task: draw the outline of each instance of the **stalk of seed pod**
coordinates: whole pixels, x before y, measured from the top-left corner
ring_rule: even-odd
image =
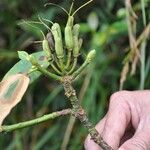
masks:
[[[81,75],[81,73],[87,66],[87,65],[93,61],[96,55],[96,51],[95,50],[91,50],[88,54],[86,58],[86,59],[82,65],[83,66],[79,66],[81,67],[72,74],[73,79],[75,79],[80,73]]]

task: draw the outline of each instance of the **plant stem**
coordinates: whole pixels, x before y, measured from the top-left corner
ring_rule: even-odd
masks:
[[[51,113],[52,114],[48,114],[38,118],[32,120],[19,123],[11,125],[8,125],[0,126],[0,132],[9,132],[14,131],[14,130],[23,128],[39,124],[40,123],[44,122],[51,119],[57,118],[57,117],[66,115],[71,114],[71,109],[65,109],[60,111],[59,111]]]
[[[37,63],[35,64],[34,64],[40,72],[49,77],[50,78],[52,78],[56,80],[60,80],[61,78],[61,77],[52,73],[48,71],[39,64]]]
[[[68,123],[67,128],[64,135],[63,141],[61,146],[61,150],[67,150],[67,147],[71,138],[71,135],[75,124],[76,118],[74,116],[70,116],[69,122]],[[86,76],[82,85],[81,90],[80,88],[79,98],[78,98],[80,103],[82,102],[83,98],[84,97],[87,90],[88,86],[89,85],[92,74],[93,68],[94,68],[93,66],[91,71],[90,69],[90,71]]]
[[[74,116],[80,120],[83,125],[87,128],[90,135],[91,135],[91,139],[96,143],[104,150],[113,150],[103,139],[102,137],[91,123],[88,118],[85,111],[80,104],[75,91],[71,84],[72,84],[72,80],[73,80],[72,76],[66,76],[62,79],[62,83],[65,91],[65,95],[67,96],[70,101],[72,105],[72,112]]]
[[[79,69],[74,72],[72,76],[73,76],[73,80],[74,79],[86,68],[89,63],[88,61],[85,61]]]

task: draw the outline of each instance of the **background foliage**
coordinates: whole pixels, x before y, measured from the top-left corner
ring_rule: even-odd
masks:
[[[83,9],[75,16],[75,20],[77,23],[81,23],[81,36],[84,40],[84,42],[80,58],[80,62],[82,62],[85,55],[89,50],[95,48],[97,52],[96,58],[93,64],[83,74],[82,80],[79,80],[75,85],[80,98],[82,99],[82,103],[88,114],[91,121],[96,124],[105,113],[108,105],[110,95],[119,89],[119,83],[120,75],[123,65],[122,63],[124,58],[127,53],[126,48],[129,48],[128,33],[125,12],[125,6],[122,0],[96,0],[91,4]],[[2,79],[6,72],[18,61],[17,52],[19,50],[24,50],[30,53],[41,50],[41,46],[32,42],[35,40],[43,39],[37,29],[36,29],[23,25],[19,26],[17,25],[22,19],[33,20],[37,20],[37,15],[43,16],[43,17],[59,23],[64,27],[67,19],[67,16],[59,9],[55,7],[49,7],[45,8],[43,5],[47,2],[54,2],[68,9],[69,9],[71,1],[63,1],[57,0],[53,1],[39,0],[0,0],[0,65],[0,78]],[[5,124],[11,124],[37,117],[47,113],[69,107],[69,103],[67,101],[61,86],[59,86],[55,81],[49,81],[46,77],[42,77],[31,85],[30,85],[22,102],[16,107],[5,121]],[[0,148],[10,150],[32,149],[39,150],[53,149],[54,150],[60,149],[64,136],[65,131],[68,123],[69,117],[63,117],[53,121],[49,121],[33,127],[16,131],[12,133],[0,134]],[[83,145],[87,132],[80,124],[77,120],[72,132],[68,147],[68,149],[74,150],[78,149],[79,150],[83,148]],[[136,74],[133,76],[128,75],[125,84],[124,89],[131,90],[138,90],[140,83],[140,63],[138,63]],[[139,35],[143,29],[141,6],[140,1],[132,1],[132,5],[138,17],[137,24],[137,35]],[[150,88],[150,58],[149,45],[146,46],[146,61],[147,75],[145,85],[146,90]],[[150,0],[145,0],[146,16],[147,20],[150,20]],[[75,8],[78,8],[84,2],[76,0],[75,4]],[[46,32],[45,28],[41,29]]]

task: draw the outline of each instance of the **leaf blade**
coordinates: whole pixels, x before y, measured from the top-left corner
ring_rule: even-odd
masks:
[[[29,84],[29,79],[30,81],[29,77],[26,76],[22,74],[18,74],[11,76],[5,80],[1,82],[0,83],[0,125],[2,124],[4,120],[10,112],[12,108],[18,104],[21,100],[25,92],[26,91]]]
[[[36,70],[33,70],[32,65],[29,61],[24,59],[24,58],[23,56],[23,60],[21,60],[14,65],[5,75],[3,79],[4,80],[11,76],[19,73],[24,74],[28,74],[30,78],[30,83],[31,83],[38,78],[41,74],[41,73]],[[46,55],[44,51],[38,51],[40,52],[36,52],[30,55],[33,56],[34,56],[39,64],[43,66],[41,67],[47,68],[49,65],[50,64],[47,59]]]

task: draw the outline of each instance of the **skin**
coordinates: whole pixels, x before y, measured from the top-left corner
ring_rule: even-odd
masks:
[[[104,118],[95,126],[98,131],[103,137],[106,142],[115,150],[150,150],[150,90],[145,90],[143,91],[121,91],[113,94],[110,99],[110,103],[108,111]],[[85,141],[85,149],[88,150],[101,150],[99,146],[98,146],[91,140],[89,134]]]

